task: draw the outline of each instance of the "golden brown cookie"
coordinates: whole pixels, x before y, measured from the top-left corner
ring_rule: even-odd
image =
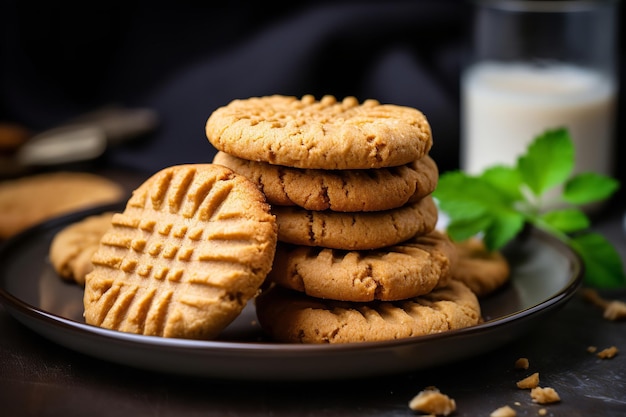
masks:
[[[84,300],[86,323],[102,327],[137,334],[194,339],[215,338],[227,325],[239,315],[246,304],[258,291],[272,265],[277,239],[277,225],[264,196],[251,181],[223,166],[210,164],[191,164],[168,167],[155,174],[135,190],[124,211],[113,216],[112,227],[103,237],[92,259],[94,270],[86,276]]]
[[[6,180],[0,184],[0,238],[8,238],[33,225],[56,216],[98,205],[119,201],[123,198],[125,193],[121,185],[101,176],[83,172],[54,172],[34,175],[17,179]]]
[[[435,334],[479,324],[481,320],[480,306],[474,293],[461,282],[453,280],[445,287],[439,288],[423,296],[391,302],[352,303],[315,298],[277,286],[271,287],[256,298],[256,312],[262,329],[273,339],[280,342],[299,343],[343,343],[380,341]]]
[[[259,186],[266,196],[271,205],[298,206],[308,210],[322,211],[327,210],[343,212],[378,211],[397,208],[425,197],[434,191],[438,180],[438,167],[432,158],[428,155],[409,164],[396,167],[362,170],[340,170],[300,169],[241,159],[220,151],[215,156],[213,162],[226,166],[246,176]]]
[[[482,240],[478,238],[471,238],[461,242],[455,242],[458,254],[458,261],[452,273],[453,278],[463,282],[480,297],[490,294],[507,283],[510,277],[510,267],[508,262],[501,252],[497,251],[489,251]]]
[[[375,212],[353,212],[347,213],[327,211],[311,211],[291,206],[273,206],[272,211],[276,216],[279,229],[279,241],[294,244],[348,250],[358,250],[375,249],[396,244],[406,240],[417,234],[426,234],[433,230],[436,226],[438,214],[437,207],[430,195],[420,200],[395,209]]]
[[[65,227],[56,234],[52,240],[49,252],[49,258],[52,265],[55,270],[63,279],[84,285],[85,277],[93,268],[91,258],[97,249],[100,239],[111,226],[111,220],[113,216],[114,212],[106,212],[101,214],[87,217],[82,220]]]
[[[214,111],[206,122],[206,136],[216,149],[243,159],[299,168],[326,169],[365,169],[404,165],[421,158],[427,154],[432,146],[431,128],[425,116],[414,108],[380,103],[372,99],[359,103],[355,97],[348,97],[338,102],[334,96],[325,96],[319,101],[309,94],[300,98],[274,95],[236,100]]]
[[[438,231],[434,231],[424,236],[416,236],[409,240],[399,244],[377,250],[363,251],[346,251],[279,244],[277,248],[273,269],[268,276],[268,280],[288,288],[302,292],[314,297],[348,301],[365,302],[375,300],[389,301],[409,298],[425,294],[439,286],[446,285],[456,261],[456,253],[454,245],[446,235]]]

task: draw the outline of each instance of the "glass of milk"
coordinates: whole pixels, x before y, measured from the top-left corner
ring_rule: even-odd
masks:
[[[614,155],[614,138],[617,97],[617,36],[618,2],[610,0],[567,0],[553,1],[509,0],[475,1],[472,58],[462,73],[461,82],[461,168],[471,174],[478,174],[488,167],[498,164],[514,165],[518,157],[535,137],[549,129],[567,127],[576,148],[575,173],[591,171],[607,175],[613,174]]]

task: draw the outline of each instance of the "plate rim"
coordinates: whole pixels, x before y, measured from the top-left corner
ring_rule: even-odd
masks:
[[[522,322],[537,313],[549,311],[561,306],[574,295],[582,284],[584,273],[584,265],[580,256],[554,236],[533,227],[525,238],[537,239],[554,248],[567,259],[570,269],[569,278],[559,290],[539,303],[511,313],[491,319],[470,327],[433,334],[391,340],[334,344],[291,344],[276,342],[245,342],[222,340],[195,340],[167,338],[126,333],[97,327],[49,312],[25,302],[5,289],[4,280],[0,284],[0,302],[9,314],[23,324],[39,334],[43,334],[39,326],[58,327],[62,330],[80,338],[113,340],[117,344],[128,344],[146,349],[184,350],[202,355],[218,354],[232,356],[240,354],[271,355],[278,353],[294,358],[304,358],[319,354],[325,355],[388,350],[408,348],[438,340],[470,337],[478,333],[490,332],[508,324]],[[0,259],[5,257],[5,253],[19,246],[31,237],[88,216],[110,210],[123,210],[124,204],[118,202],[82,210],[48,220],[32,227],[0,243]],[[56,338],[43,335],[55,342],[71,349],[81,351],[70,343],[63,343]],[[91,354],[102,359],[129,365],[122,361]]]

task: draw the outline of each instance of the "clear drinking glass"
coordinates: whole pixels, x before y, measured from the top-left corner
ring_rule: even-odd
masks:
[[[473,28],[473,57],[463,72],[461,80],[461,168],[471,174],[481,173],[486,167],[501,163],[513,165],[534,138],[548,129],[564,127],[568,129],[576,148],[575,172],[591,171],[607,175],[613,174],[617,95],[617,54],[618,2],[613,0],[575,0],[553,1],[511,0],[485,0],[475,2]]]

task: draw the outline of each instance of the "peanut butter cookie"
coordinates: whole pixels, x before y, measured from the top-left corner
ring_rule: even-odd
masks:
[[[453,278],[463,282],[480,297],[487,296],[507,283],[510,277],[510,267],[507,260],[500,251],[488,251],[482,240],[478,238],[471,238],[467,240],[459,242],[455,242],[458,254],[458,261],[452,272]]]
[[[308,210],[320,211],[325,210],[344,212],[373,211],[381,211],[400,207],[408,203],[420,200],[434,191],[438,180],[438,168],[434,160],[427,155],[409,164],[396,167],[362,170],[338,170],[300,169],[241,159],[219,151],[212,162],[226,166],[246,176],[259,186],[266,196],[271,205],[298,206]]]
[[[85,281],[85,277],[93,268],[91,258],[97,249],[101,238],[111,226],[111,222],[114,212],[106,212],[101,214],[90,216],[82,220],[67,226],[57,233],[52,240],[49,252],[49,259],[55,270],[62,278],[69,281],[73,281],[82,286]]]
[[[446,286],[436,289],[423,296],[392,302],[355,303],[327,300],[307,296],[302,293],[277,286],[271,287],[256,298],[256,309],[259,323],[265,332],[276,341],[292,343],[327,343],[334,344],[391,340],[439,333],[467,327],[481,323],[481,314],[480,305],[474,293],[461,282],[453,280]]]
[[[273,206],[272,211],[276,216],[279,229],[279,240],[283,242],[302,245],[348,250],[357,250],[376,249],[396,244],[406,240],[418,234],[426,234],[434,229],[437,223],[438,211],[431,195],[420,200],[395,209],[373,212],[353,212],[347,213],[327,211],[311,211],[291,206]]]
[[[125,193],[122,186],[102,176],[84,172],[73,172],[69,171],[38,174],[16,179],[6,180],[0,183],[0,232],[0,238],[7,238],[16,234],[31,226],[54,217],[94,206],[117,202],[123,198]]]
[[[434,231],[427,235],[415,237],[399,244],[377,250],[363,251],[346,251],[280,244],[278,245],[273,268],[267,279],[288,288],[302,292],[314,297],[347,301],[398,300],[426,294],[435,288],[446,284],[456,261],[456,252],[453,244],[446,235],[438,231]]]
[[[223,166],[210,164],[192,164],[168,167],[155,174],[135,190],[124,211],[113,216],[112,227],[102,238],[97,251],[92,258],[94,269],[87,275],[84,295],[85,319],[88,324],[126,332],[157,336],[196,339],[213,339],[240,313],[250,299],[256,295],[272,264],[277,240],[277,225],[264,196],[251,181]]]
[[[425,116],[414,108],[381,103],[372,99],[359,103],[355,97],[348,97],[339,102],[334,96],[325,96],[319,101],[309,94],[299,98],[287,96],[274,95],[235,100],[213,112],[206,122],[206,136],[216,149],[243,159],[299,168],[324,169],[365,169],[404,165],[421,158],[427,154],[432,146],[431,128]]]

